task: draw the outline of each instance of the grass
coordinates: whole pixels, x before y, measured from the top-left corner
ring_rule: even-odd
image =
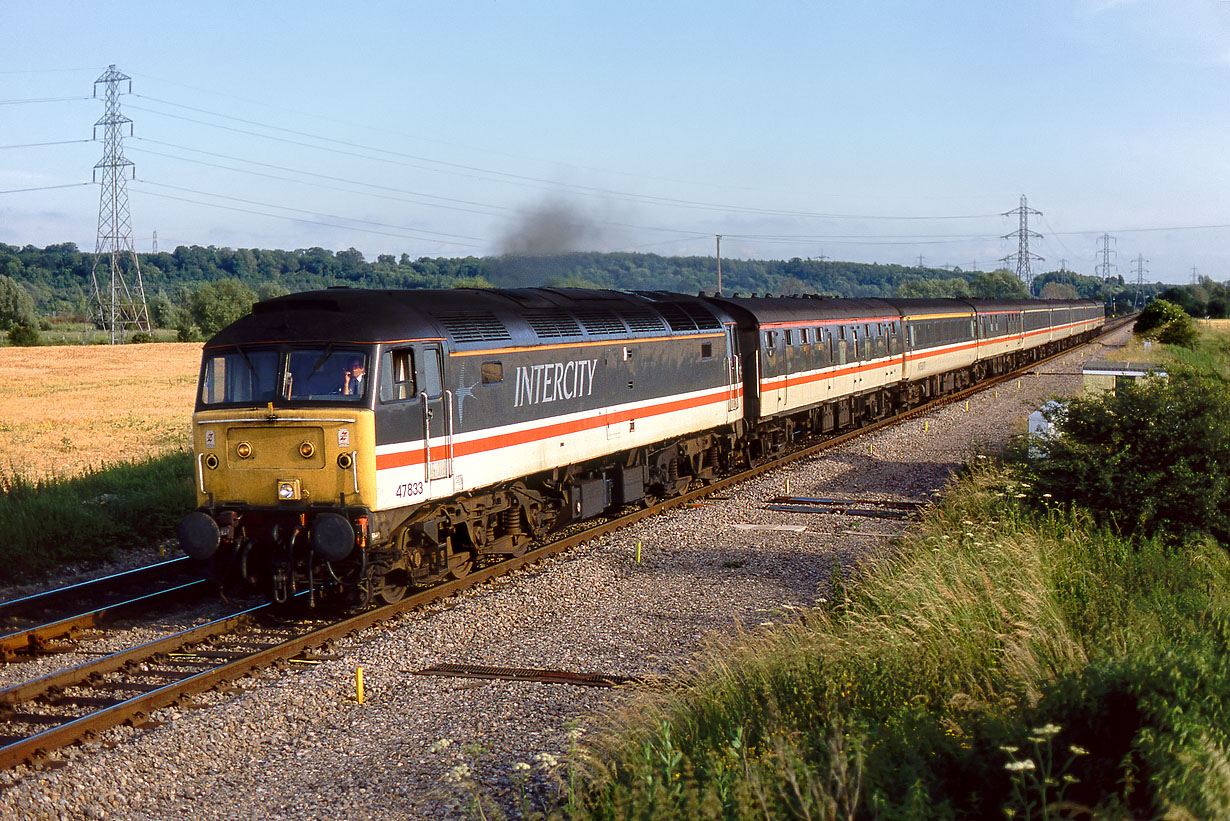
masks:
[[[986,468],[967,476],[890,558],[862,570],[858,581],[835,577],[828,603],[791,624],[711,649],[703,670],[666,693],[649,693],[583,754],[567,811],[579,818],[976,817],[1052,817],[1084,807],[1111,818],[1170,813],[1178,817],[1224,817],[1230,810],[1230,560],[1222,547],[1205,542],[1174,551],[1157,542],[1128,543],[1099,528],[1085,514],[1024,506],[1027,493],[1003,469]]]
[[[0,474],[0,559],[8,583],[30,579],[72,563],[109,558],[117,549],[157,543],[171,535],[178,520],[195,506],[191,454],[180,451],[136,463],[123,463],[87,471],[69,478],[30,479],[14,473]]]

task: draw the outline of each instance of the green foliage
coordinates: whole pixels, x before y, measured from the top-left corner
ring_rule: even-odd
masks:
[[[10,343],[15,346],[24,347],[37,346],[40,342],[40,334],[39,330],[35,325],[22,323],[13,325],[9,330],[7,336]]]
[[[1143,336],[1155,333],[1170,323],[1188,316],[1178,304],[1162,299],[1156,299],[1143,309],[1134,324],[1133,333]]]
[[[0,331],[8,330],[16,326],[29,326],[37,328],[37,321],[33,299],[28,291],[14,279],[7,276],[0,275]]]
[[[256,293],[236,279],[231,278],[212,283],[206,283],[199,286],[193,291],[189,301],[189,310],[191,318],[201,335],[208,337],[250,312],[252,306],[257,300]]]
[[[160,328],[176,328],[184,338],[199,338],[205,331],[189,313],[190,293],[199,286],[234,279],[265,299],[285,293],[343,285],[374,288],[429,288],[554,286],[713,292],[716,287],[716,260],[712,257],[665,257],[652,254],[578,252],[547,257],[421,258],[383,254],[370,263],[356,249],[334,252],[318,247],[290,251],[181,246],[170,252],[138,255],[153,321]],[[1011,271],[979,272],[884,264],[794,258],[786,260],[722,260],[724,293],[809,293],[845,297],[936,296],[1027,296]],[[0,274],[16,281],[32,296],[35,310],[42,316],[82,314],[94,257],[68,242],[43,248],[0,245]],[[1035,283],[1040,290],[1049,277],[1062,277],[1065,283],[1073,283],[1080,296],[1130,305],[1136,294],[1119,279],[1107,281],[1059,272],[1041,275]],[[1143,288],[1150,297],[1162,289],[1160,285]]]
[[[115,550],[154,543],[173,531],[178,520],[195,506],[191,454],[179,453],[136,464],[118,464],[98,469],[73,479],[32,481],[15,472],[0,476],[0,530],[5,536],[0,542],[0,561],[11,579],[29,578],[57,569],[67,562],[109,557]]]
[[[1031,817],[1057,817],[1054,801],[1120,815],[1155,816],[1171,811],[1191,817],[1224,817],[1230,752],[1230,630],[1230,555],[1207,542],[1178,553],[1159,541],[1130,543],[1095,525],[1087,514],[1027,506],[1018,497],[1027,487],[1000,470],[975,470],[894,554],[853,583],[838,585],[825,607],[754,638],[738,648],[714,647],[704,672],[648,700],[630,733],[617,731],[590,741],[568,809],[578,818],[803,817],[932,818],[1001,817],[1008,808]]]
[[[150,343],[156,341],[152,334],[144,332],[138,332],[131,335],[130,342],[138,344],[145,343]]]
[[[1230,544],[1230,477],[1225,468],[1230,462],[1230,389],[1218,379],[1178,375],[1168,380],[1152,380],[1121,386],[1117,391],[1073,400],[1058,411],[1055,420],[1063,435],[1032,441],[1042,456],[1024,468],[1033,475],[1035,494],[1051,493],[1053,498],[1089,509],[1097,519],[1143,539],[1163,536],[1177,542],[1207,534]]]

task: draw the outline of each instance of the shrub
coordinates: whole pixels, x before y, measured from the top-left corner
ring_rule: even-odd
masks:
[[[10,329],[7,335],[10,343],[15,346],[25,347],[38,345],[40,342],[40,335],[38,329],[32,325],[23,323],[15,325]]]
[[[1055,414],[1061,436],[1031,441],[1041,456],[1023,469],[1033,480],[1033,492],[1041,499],[1043,494],[1088,508],[1098,520],[1112,524],[1126,533],[1143,537],[1164,536],[1173,543],[1206,533],[1230,544],[1230,479],[1224,467],[1230,463],[1230,388],[1213,378],[1177,375],[1170,380],[1150,380],[1120,387],[1116,392],[1073,400]]]
[[[1164,343],[1193,349],[1199,339],[1193,320],[1181,306],[1163,299],[1157,299],[1143,309],[1134,326],[1134,334],[1155,338]]]
[[[133,334],[130,341],[137,344],[148,343],[155,341],[152,334],[145,332],[138,332]]]

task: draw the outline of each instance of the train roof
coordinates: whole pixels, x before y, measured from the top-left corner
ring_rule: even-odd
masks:
[[[722,306],[738,317],[750,318],[759,324],[768,324],[849,319],[854,320],[869,320],[896,317],[898,312],[887,301],[879,299],[852,299],[809,296],[803,297],[733,297],[716,296],[708,297],[706,301]]]
[[[366,344],[422,339],[448,339],[455,350],[543,344],[572,340],[651,337],[719,331],[729,316],[696,297],[665,292],[625,292],[610,290],[557,288],[416,290],[384,290],[335,288],[285,295],[256,304],[251,313],[223,329],[206,343],[207,348],[243,344],[274,344],[286,342],[320,342]]]

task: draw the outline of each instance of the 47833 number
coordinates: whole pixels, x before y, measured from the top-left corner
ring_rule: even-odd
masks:
[[[423,494],[425,490],[424,482],[412,482],[401,484],[396,487],[395,494],[396,498],[407,498]]]

